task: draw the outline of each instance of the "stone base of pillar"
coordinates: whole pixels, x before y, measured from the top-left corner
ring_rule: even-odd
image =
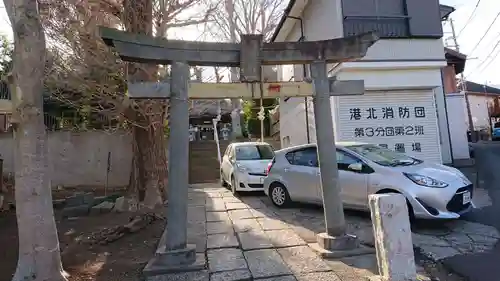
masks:
[[[171,273],[185,272],[203,270],[205,267],[206,262],[204,254],[196,254],[196,245],[187,245],[185,249],[167,251],[165,250],[161,250],[160,246],[155,255],[147,264],[143,271],[144,276],[153,276]],[[164,245],[163,249],[165,249]]]
[[[346,234],[342,236],[337,237],[331,236],[326,233],[321,233],[317,235],[317,243],[311,244],[310,247],[318,253],[321,257],[326,258],[337,258],[353,256],[369,254],[375,253],[375,249],[363,246],[359,244],[359,239],[355,236]]]

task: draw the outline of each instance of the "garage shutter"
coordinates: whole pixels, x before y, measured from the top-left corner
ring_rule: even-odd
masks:
[[[391,149],[401,151],[420,159],[431,162],[442,163],[440,148],[439,132],[434,95],[432,91],[372,92],[367,91],[364,96],[350,96],[338,97],[336,123],[337,141],[354,141],[384,145]]]

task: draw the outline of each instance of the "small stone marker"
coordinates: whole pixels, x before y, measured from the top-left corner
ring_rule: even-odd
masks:
[[[114,206],[114,203],[106,201],[103,202],[93,207],[92,206],[90,213],[93,215],[101,214],[106,213],[110,213]]]
[[[369,203],[371,214],[379,272],[380,276],[375,276],[370,280],[406,281],[417,280],[415,261],[413,249],[412,236],[410,225],[406,200],[404,196],[400,194],[377,194],[369,196]]]

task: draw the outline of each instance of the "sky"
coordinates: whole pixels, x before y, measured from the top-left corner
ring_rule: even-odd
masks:
[[[498,5],[498,0],[479,0],[479,4],[475,12],[473,17],[469,20],[478,0],[440,0],[441,4],[452,6],[457,9],[451,16],[456,32],[459,50],[468,56],[465,71],[466,79],[478,83],[492,85],[500,85],[500,75],[496,74],[500,68],[500,5]],[[174,30],[168,34],[178,39],[195,40],[199,38],[199,29],[195,27],[191,27],[183,30]],[[5,9],[0,4],[0,33],[5,34],[12,39],[12,30]],[[451,24],[448,21],[444,26],[444,36],[443,38],[445,45],[451,48],[456,48],[456,46],[451,38],[452,36]],[[499,16],[495,23],[494,21],[496,16]]]

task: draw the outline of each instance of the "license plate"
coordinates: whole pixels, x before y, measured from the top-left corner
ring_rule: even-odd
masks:
[[[265,178],[263,177],[260,178],[260,183],[263,184]]]
[[[470,192],[466,192],[464,193],[463,194],[463,204],[467,204],[471,202],[471,196]]]

